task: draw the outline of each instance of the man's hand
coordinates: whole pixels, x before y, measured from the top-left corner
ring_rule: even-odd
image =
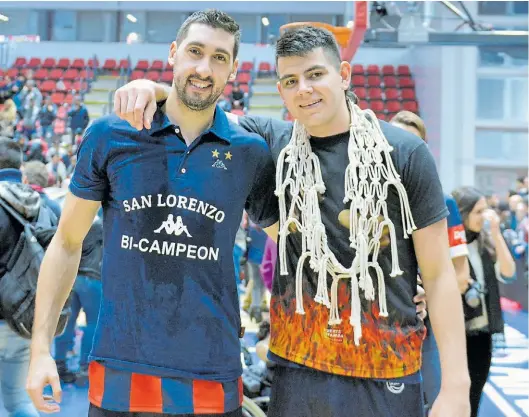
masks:
[[[33,403],[38,410],[45,413],[53,413],[61,411],[58,403],[61,403],[62,391],[55,361],[49,353],[38,353],[32,355],[27,378],[26,389]],[[53,393],[53,397],[43,396],[43,390],[47,385],[51,385]],[[52,399],[54,402],[48,401]]]
[[[157,89],[157,85],[151,81],[142,79],[133,81],[120,88],[115,92],[114,99],[114,111],[118,117],[126,121],[138,130],[142,130],[143,128],[150,129],[153,118],[157,108],[157,99],[162,99],[166,97],[159,97],[159,93]]]
[[[432,407],[428,417],[469,417],[471,412],[469,389],[468,385],[467,386],[457,387],[442,388]]]
[[[350,228],[350,211],[351,210],[347,209],[340,212],[338,218],[339,223],[345,228],[349,230]],[[380,247],[381,249],[386,247],[390,244],[390,240],[389,229],[387,226],[384,226],[380,238]],[[379,216],[378,220],[381,222],[384,220],[382,216]]]
[[[413,299],[413,300],[416,305],[416,309],[417,317],[422,320],[424,320],[425,319],[427,315],[427,311],[426,296],[424,288],[419,285],[417,285],[417,294]]]

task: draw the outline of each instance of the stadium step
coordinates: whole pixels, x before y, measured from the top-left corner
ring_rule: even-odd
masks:
[[[251,98],[251,105],[257,104],[258,105],[277,105],[282,103],[282,100],[278,92],[256,92],[254,91]]]

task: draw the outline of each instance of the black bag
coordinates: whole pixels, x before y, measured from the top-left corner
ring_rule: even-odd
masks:
[[[39,272],[45,251],[57,229],[57,222],[54,214],[47,206],[41,205],[36,222],[32,224],[25,219],[0,197],[0,205],[15,219],[25,227],[7,263],[6,272],[0,279],[0,313],[11,329],[24,338],[31,339],[34,319],[36,291]],[[63,333],[71,313],[68,299],[61,312],[55,335],[57,336]]]

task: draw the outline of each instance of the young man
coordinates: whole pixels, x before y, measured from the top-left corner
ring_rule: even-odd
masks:
[[[468,260],[468,250],[467,246],[464,226],[455,200],[452,196],[445,194],[445,200],[449,213],[447,220],[448,230],[448,238],[450,250],[450,254],[455,270],[460,292],[464,295],[471,281]],[[423,345],[423,362],[421,370],[423,377],[423,385],[426,401],[430,407],[439,393],[441,386],[441,368],[438,347],[434,336],[432,332],[430,320],[426,318],[427,335]],[[418,136],[427,144],[426,128],[423,121],[420,117],[413,113],[408,111],[401,111],[392,118],[390,123],[404,129]]]
[[[442,388],[430,416],[469,416],[469,387],[462,308],[448,248],[446,218],[448,213],[433,159],[425,143],[416,136],[383,122],[379,124],[372,113],[364,113],[346,97],[351,75],[351,64],[340,61],[338,46],[329,31],[308,27],[284,33],[277,43],[278,88],[288,110],[297,121],[294,125],[278,120],[256,117],[239,117],[240,126],[264,136],[270,145],[278,169],[276,187],[280,205],[279,263],[274,281],[271,309],[271,358],[278,364],[269,411],[270,417],[413,416],[423,416],[420,380],[421,353],[424,325],[416,316],[412,299],[416,292],[417,268],[421,270],[429,301],[433,327],[439,343],[443,375]],[[166,95],[165,88],[142,80],[116,92],[116,109],[128,109],[119,115],[138,128],[149,127],[152,113],[143,109]],[[385,226],[391,234],[391,247],[381,250],[378,241]]]
[[[104,209],[104,250],[102,266],[102,300],[89,363],[89,417],[159,416],[241,416],[242,390],[239,334],[241,330],[237,292],[232,259],[233,244],[243,209],[265,229],[278,221],[277,199],[274,194],[274,163],[267,145],[261,138],[228,121],[225,113],[214,105],[229,79],[234,79],[240,36],[239,27],[231,17],[219,11],[209,10],[192,14],[182,26],[170,48],[169,61],[174,67],[173,87],[165,103],[157,108],[151,128],[140,133],[114,115],[98,119],[86,132],[57,232],[44,258],[38,284],[35,320],[27,387],[34,404],[43,412],[58,412],[59,405],[43,400],[42,389],[51,383],[54,401],[61,401],[61,388],[50,348],[59,313],[74,283],[83,241],[100,206]]]

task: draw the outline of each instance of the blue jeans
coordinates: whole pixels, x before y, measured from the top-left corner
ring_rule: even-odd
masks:
[[[98,318],[99,310],[102,294],[102,282],[98,280],[79,275],[74,284],[71,296],[71,316],[63,334],[55,339],[55,360],[66,360],[67,352],[73,350],[75,334],[76,323],[81,307],[84,311],[86,316],[86,325],[81,343],[80,366],[86,366],[88,363],[88,359],[92,346],[94,334]]]
[[[441,370],[439,353],[437,345],[429,319],[426,319],[427,335],[422,348],[422,366],[421,371],[423,378],[423,388],[427,405],[431,408],[440,391],[441,381]]]
[[[26,392],[25,387],[30,358],[30,341],[23,338],[11,330],[4,321],[0,321],[0,381],[3,401],[8,417],[39,417],[39,414],[30,399]],[[1,410],[0,415],[6,416]]]
[[[240,297],[240,286],[239,286],[241,282],[240,279],[240,274],[241,266],[240,264],[241,258],[243,254],[243,250],[240,246],[234,245],[233,253],[233,257],[235,273],[235,277],[237,288],[238,294]]]

